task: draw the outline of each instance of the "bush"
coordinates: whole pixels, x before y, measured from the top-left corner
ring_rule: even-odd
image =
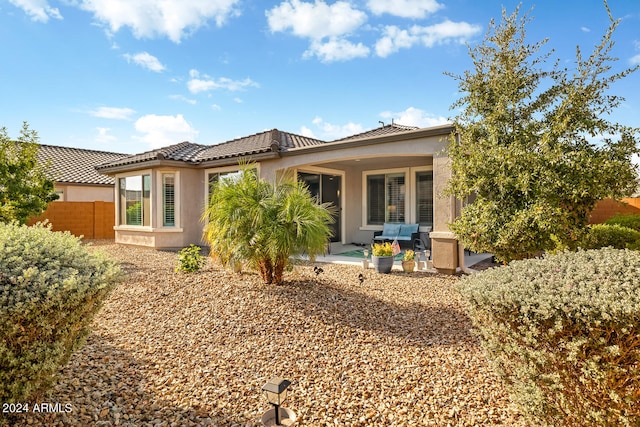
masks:
[[[604,222],[604,224],[611,225],[617,225],[635,230],[640,232],[640,215],[636,214],[618,214]]]
[[[581,240],[580,248],[589,249],[597,249],[605,247],[612,247],[618,249],[636,249],[640,240],[640,232],[620,225],[597,224],[590,226],[586,234]]]
[[[182,249],[178,252],[178,264],[175,269],[176,272],[185,272],[189,273],[198,271],[204,264],[206,262],[206,258],[200,254],[201,248],[191,243],[191,245]]]
[[[90,253],[81,244],[79,239],[67,233],[51,232],[50,228],[38,223],[35,227],[19,226],[15,224],[0,224],[0,402],[21,402],[40,397],[54,382],[58,370],[66,364],[73,352],[81,345],[88,334],[91,321],[109,291],[120,275],[120,270],[115,263],[99,253]]]
[[[458,287],[468,305],[469,313],[489,359],[505,382],[513,400],[533,424],[595,426],[640,426],[640,255],[637,251],[607,249],[568,251],[538,259],[511,262],[508,266],[489,270],[477,275],[463,278]]]

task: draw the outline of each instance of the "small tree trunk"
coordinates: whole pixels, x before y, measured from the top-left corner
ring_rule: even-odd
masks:
[[[270,259],[264,257],[259,263],[259,269],[260,275],[264,283],[269,284],[273,283],[273,267]]]
[[[283,276],[286,265],[287,259],[285,258],[278,258],[274,267],[273,276],[273,282],[276,284],[282,284],[283,280]]]

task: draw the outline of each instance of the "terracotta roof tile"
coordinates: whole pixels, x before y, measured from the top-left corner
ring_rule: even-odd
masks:
[[[114,185],[115,181],[114,178],[100,174],[95,170],[95,166],[99,164],[120,159],[126,156],[126,154],[108,152],[58,146],[46,145],[40,145],[40,150],[38,154],[39,161],[44,162],[50,159],[50,178],[58,182],[84,184]]]
[[[370,138],[374,137],[381,136],[415,130],[419,129],[418,127],[401,125],[393,123],[386,125],[374,129],[350,136],[332,141],[332,142],[353,140],[357,139]]]

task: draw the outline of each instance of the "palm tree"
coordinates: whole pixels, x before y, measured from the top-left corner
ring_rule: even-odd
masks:
[[[203,220],[208,222],[205,228],[205,239],[210,245],[210,253],[224,265],[239,261],[258,270],[261,277],[265,283],[282,284],[284,271],[291,257],[305,254],[312,258],[323,252],[331,234],[330,225],[334,220],[332,208],[327,204],[320,204],[312,197],[304,183],[288,179],[278,184],[271,184],[259,178],[254,170],[245,165],[238,174],[220,179],[215,185],[208,206],[203,215]]]

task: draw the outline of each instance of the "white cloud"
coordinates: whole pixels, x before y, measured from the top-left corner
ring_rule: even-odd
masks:
[[[161,72],[165,70],[165,66],[154,56],[146,52],[141,52],[133,55],[129,54],[123,55],[128,62],[133,62],[138,65],[149,70],[156,72]]]
[[[33,21],[46,23],[50,18],[59,19],[64,19],[60,13],[58,8],[51,7],[46,0],[9,0],[10,3],[19,8],[23,9],[26,14],[30,16]]]
[[[315,135],[311,129],[305,126],[301,126],[300,131],[299,130],[300,135],[310,138],[312,138],[317,139]]]
[[[581,27],[581,31],[586,32],[586,33],[591,32],[591,29],[587,27],[583,26]]]
[[[638,54],[630,58],[630,62],[632,65],[636,65],[640,64],[640,54]]]
[[[310,48],[302,54],[306,58],[317,57],[324,62],[341,61],[368,56],[370,49],[361,43],[354,43],[346,39],[346,36],[352,33],[363,25],[367,19],[367,14],[352,7],[350,3],[345,1],[338,1],[330,5],[321,0],[317,0],[313,3],[296,0],[288,0],[266,12],[269,27],[272,32],[285,32],[290,31],[293,35],[310,40]]]
[[[198,71],[192,69],[189,73],[191,79],[187,83],[187,87],[190,92],[195,94],[202,92],[206,92],[218,89],[224,89],[230,91],[238,91],[250,87],[259,87],[259,84],[248,78],[241,80],[234,80],[224,77],[215,79],[205,74],[201,75]]]
[[[109,128],[97,127],[98,134],[95,139],[96,142],[103,143],[113,142],[114,141],[118,139],[114,136],[109,134],[109,133],[111,129]]]
[[[125,27],[129,27],[136,38],[144,38],[167,37],[176,43],[212,20],[219,26],[223,25],[229,17],[238,16],[236,5],[240,0],[166,0],[162,1],[152,0],[77,0],[81,9],[91,12],[96,20],[108,27],[109,31],[114,33]]]
[[[368,56],[370,49],[361,43],[355,44],[343,39],[337,39],[333,38],[326,42],[314,41],[308,50],[304,52],[303,57],[308,58],[315,56],[319,58],[321,62],[345,61],[359,57],[364,57]]]
[[[128,108],[106,107],[101,107],[95,110],[89,111],[89,114],[95,117],[113,119],[130,120],[132,115],[135,113],[135,110]]]
[[[369,9],[376,15],[389,14],[404,18],[423,19],[426,15],[431,14],[443,8],[445,6],[435,0],[369,0],[367,3]]]
[[[185,141],[189,141],[193,142],[197,137],[199,133],[184,118],[181,114],[174,116],[162,116],[151,114],[139,118],[135,123],[135,130],[143,135],[139,136],[133,136],[134,139],[142,141],[146,143],[152,148],[158,148],[179,143]]]
[[[390,122],[392,120],[397,124],[408,126],[414,126],[422,128],[445,124],[450,122],[447,118],[440,116],[435,116],[420,109],[412,107],[410,107],[405,110],[398,112],[393,112],[387,111],[380,113],[381,117],[389,120]]]
[[[272,32],[283,32],[290,30],[296,36],[318,40],[323,38],[340,36],[350,33],[359,27],[367,20],[367,16],[364,12],[352,8],[349,2],[343,1],[338,1],[330,5],[321,0],[317,0],[313,3],[296,0],[288,0],[283,2],[278,6],[266,12],[269,27]]]
[[[320,136],[315,138],[319,138],[328,141],[338,139],[360,133],[364,131],[362,125],[351,122],[343,125],[337,125],[325,122],[321,117],[317,117],[311,122],[320,130]],[[303,131],[308,131],[312,136],[314,132],[307,128],[303,127]]]
[[[193,105],[197,104],[197,101],[193,99],[188,98],[182,95],[170,95],[169,98],[175,100],[180,101]]]
[[[462,44],[481,31],[481,27],[464,22],[454,22],[447,20],[441,23],[428,26],[413,26],[407,30],[394,26],[388,26],[383,29],[383,37],[376,42],[375,50],[377,55],[381,57],[386,57],[398,51],[403,48],[409,48],[420,43],[427,47],[432,47],[437,44],[444,44],[453,42]]]

